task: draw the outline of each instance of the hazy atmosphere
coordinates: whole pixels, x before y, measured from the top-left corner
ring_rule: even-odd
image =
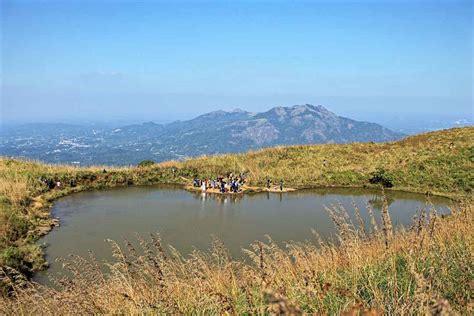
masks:
[[[288,106],[296,104],[321,104],[339,115],[380,123],[392,128],[402,125],[437,120],[451,122],[463,119],[472,121],[472,40],[472,20],[473,10],[471,1],[362,1],[354,2],[332,1],[257,1],[209,2],[205,1],[143,2],[113,1],[2,1],[1,29],[2,33],[2,123],[49,122],[115,121],[127,123],[148,121],[165,122],[189,118],[214,110],[240,108],[249,111],[264,111],[276,106]]]

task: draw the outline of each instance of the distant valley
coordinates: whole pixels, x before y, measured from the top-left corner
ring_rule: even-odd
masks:
[[[356,121],[348,118],[338,116],[320,105],[316,106],[307,104],[288,107],[275,107],[266,112],[252,113],[240,110],[211,112],[186,121],[178,121],[167,124],[159,124],[151,122],[119,127],[84,126],[65,124],[27,124],[3,128],[1,132],[0,147],[0,155],[30,158],[52,163],[65,163],[83,165],[99,164],[116,165],[124,165],[135,164],[146,159],[157,161],[180,159],[207,154],[232,153],[279,145],[366,142],[380,142],[397,140],[405,136],[374,123]]]

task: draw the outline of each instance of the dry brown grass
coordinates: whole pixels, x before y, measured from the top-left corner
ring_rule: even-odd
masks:
[[[20,176],[16,173],[12,173],[12,174],[8,179],[4,181],[0,181],[0,195],[8,196],[12,204],[19,205],[21,201],[22,201],[29,196],[28,188],[28,184],[24,180],[24,178]]]

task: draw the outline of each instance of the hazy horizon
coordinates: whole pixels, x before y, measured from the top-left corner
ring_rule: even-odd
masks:
[[[325,108],[339,116],[361,121],[376,123],[392,130],[406,134],[415,134],[428,131],[432,131],[455,127],[469,126],[474,124],[472,118],[460,117],[457,113],[450,116],[428,113],[422,117],[414,116],[409,117],[402,115],[393,115],[386,117],[373,112],[369,113],[359,113],[359,115],[347,115],[340,113],[324,105]],[[210,112],[205,113],[191,114],[180,117],[171,117],[165,118],[155,117],[116,117],[105,119],[101,118],[95,119],[70,119],[72,118],[29,121],[6,122],[0,125],[0,133],[7,130],[11,127],[23,126],[30,124],[62,124],[89,127],[115,128],[151,122],[158,124],[169,124],[174,122],[190,120]],[[234,108],[232,109],[224,109],[224,111],[231,112],[235,110],[245,110],[241,108]],[[275,107],[271,107],[262,110],[260,113],[270,110]],[[289,107],[297,104],[278,106]],[[246,111],[253,113],[258,113],[260,112]],[[321,104],[312,104],[316,106]]]
[[[229,3],[203,1],[149,2],[107,1],[2,1],[1,124],[41,122],[134,122],[155,121],[160,123],[188,119],[215,110],[230,110],[237,108],[252,112],[262,112],[276,106],[290,106],[296,104],[320,104],[341,116],[384,124],[398,122],[421,122],[428,120],[473,120],[472,37],[473,4],[469,1],[366,1],[356,2],[294,1],[233,2]]]
[[[250,112],[265,112],[275,107],[290,107],[294,105],[312,104],[313,105],[321,105],[338,115],[360,121],[369,121],[381,124],[395,120],[402,122],[405,121],[409,123],[416,122],[422,122],[428,120],[437,120],[445,122],[452,122],[458,120],[467,120],[472,123],[474,119],[472,111],[449,113],[423,112],[403,113],[392,113],[383,109],[378,109],[361,111],[357,109],[350,108],[336,102],[336,106],[332,106],[325,103],[317,102],[292,102],[294,103],[276,104],[270,104],[266,106],[262,106],[258,105],[251,107],[243,105],[217,107],[202,112],[194,111],[190,111],[186,113],[170,113],[166,115],[160,114],[143,113],[125,114],[119,115],[112,113],[107,116],[76,116],[72,115],[56,116],[37,116],[34,118],[22,117],[18,117],[14,119],[2,120],[2,125],[13,125],[39,123],[63,123],[72,124],[103,123],[126,124],[149,122],[164,124],[176,121],[185,121],[210,112],[222,110],[225,111],[232,111],[238,109]],[[359,104],[363,104],[363,100],[354,99],[353,102]],[[395,107],[398,102],[395,101],[390,103]]]

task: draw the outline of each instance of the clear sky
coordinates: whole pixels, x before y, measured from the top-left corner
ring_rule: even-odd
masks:
[[[398,115],[414,117],[425,115],[472,118],[473,104],[473,1],[320,1],[94,1],[2,1],[1,29],[2,33],[2,122],[24,121],[107,120],[124,118],[141,121],[184,119],[212,110],[240,108],[251,111],[262,111],[272,107],[307,103],[324,105],[338,114],[361,119],[391,118]]]

